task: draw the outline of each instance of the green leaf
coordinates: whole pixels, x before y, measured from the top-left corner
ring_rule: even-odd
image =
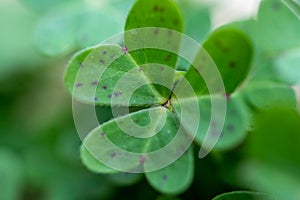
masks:
[[[283,106],[287,106],[291,108],[295,108],[296,106],[296,98],[294,90],[291,87],[284,84],[266,81],[252,81],[254,82],[249,82],[249,83],[246,88],[242,89],[244,90],[243,92],[245,96],[247,101],[253,106],[256,108],[261,109],[267,109],[273,107]]]
[[[299,19],[282,1],[274,0],[265,0],[261,2],[258,15],[258,20],[256,30],[259,41],[260,47],[266,51],[271,52],[276,52],[293,48],[300,47],[300,42],[299,38],[300,26]]]
[[[40,52],[48,56],[60,56],[68,54],[78,49],[87,47],[92,45],[96,45],[105,40],[122,31],[123,25],[123,19],[120,17],[112,16],[112,13],[98,5],[91,5],[91,2],[87,1],[75,1],[73,2],[68,2],[64,4],[58,4],[56,9],[53,10],[42,17],[37,27],[34,39],[35,45]]]
[[[187,73],[185,77],[190,83],[194,89],[197,95],[207,94],[208,90],[206,84],[202,75],[213,69],[210,68],[213,68],[215,64],[221,75],[224,83],[226,93],[232,93],[244,80],[248,74],[250,67],[252,56],[252,47],[250,42],[246,36],[242,32],[229,28],[222,28],[212,33],[203,46],[204,50],[202,48],[199,52],[194,62],[193,61],[194,66],[191,66]],[[209,84],[213,85],[215,80],[216,79],[211,78]],[[213,64],[209,57],[209,56],[212,58]],[[201,76],[198,71],[198,69],[202,74]]]
[[[180,46],[180,36],[173,31],[182,32],[183,27],[182,16],[176,4],[171,0],[138,0],[133,6],[128,15],[125,27],[125,46],[139,66],[148,63],[158,63],[167,66],[171,68],[175,68],[177,61],[177,52]],[[169,84],[164,87],[156,85],[157,90],[161,93],[163,97],[169,97],[173,79],[174,71],[170,71],[170,73],[164,77],[169,80]],[[147,73],[150,80],[155,79],[154,74]],[[146,29],[140,29],[138,28],[153,27]],[[175,53],[170,51],[171,48]]]
[[[213,139],[218,136],[218,132],[219,128],[222,128],[220,137],[218,138],[217,142],[214,147],[214,150],[222,151],[234,148],[238,145],[246,138],[247,132],[250,128],[251,114],[250,116],[249,111],[240,95],[234,94],[228,98],[226,104],[227,106],[226,110],[225,119],[222,119],[222,111],[214,107],[215,112],[212,117],[212,107],[211,98],[215,99],[215,101],[226,97],[220,96],[204,96],[198,100],[200,111],[200,119],[195,140],[196,143],[203,145],[203,149],[207,147],[204,143],[205,138]],[[177,114],[179,114],[178,109],[175,109]],[[187,124],[184,124],[185,127],[189,126],[188,122]],[[223,125],[224,120],[224,127]]]
[[[20,197],[19,195],[21,191],[23,182],[23,175],[22,164],[18,157],[11,152],[5,149],[1,149],[0,152],[0,172],[1,176],[0,183],[1,186],[0,191],[1,195],[1,199],[10,200],[19,199]]]
[[[138,173],[133,173],[122,172],[115,174],[111,174],[107,175],[108,179],[114,184],[118,186],[128,186],[132,185],[136,183],[142,179],[142,174]]]
[[[299,199],[300,174],[298,170],[300,166],[300,155],[299,151],[300,137],[300,118],[299,113],[293,109],[282,107],[278,107],[272,109],[260,112],[257,114],[254,126],[254,131],[250,134],[246,144],[245,153],[246,151],[245,161],[240,170],[240,178],[247,187],[267,192],[272,194],[280,199],[289,199],[294,200]]]
[[[172,152],[175,156],[183,150],[180,146],[176,145],[172,147],[167,158],[166,155],[162,154],[158,157],[147,157],[147,152],[152,152],[161,149],[172,141],[178,130],[178,123],[172,112],[162,107],[154,107],[129,114],[104,123],[87,135],[83,142],[85,146],[89,151],[93,155],[102,162],[106,163],[111,166],[115,166],[119,170],[130,172],[139,170],[143,165],[146,171],[153,165],[167,161],[172,158]],[[129,154],[129,152],[133,152],[134,154]],[[142,157],[144,153],[146,157]]]
[[[269,200],[274,199],[269,196],[268,195],[256,192],[242,191],[233,191],[235,192],[230,192],[222,194],[214,198],[213,200]]]
[[[84,145],[82,145],[80,151],[81,155],[80,153],[82,163],[91,171],[97,173],[104,173],[108,174],[113,173],[118,173],[119,171],[113,169],[108,167],[107,166],[103,164],[98,160],[88,151]]]
[[[296,84],[300,82],[300,51],[292,51],[290,52],[286,52],[283,54],[278,56],[275,61],[274,66],[277,77],[282,81],[283,81],[289,84]]]
[[[150,172],[145,174],[148,181],[155,189],[163,193],[172,194],[179,194],[183,192],[189,187],[192,182],[194,174],[194,158],[192,149],[189,149],[186,153],[182,155],[179,159],[170,165],[166,167],[156,171]]]
[[[100,46],[84,50],[75,55],[68,65],[65,75],[65,84],[68,89],[76,100],[88,103],[108,106],[113,105],[136,106],[161,104],[165,102],[167,98],[162,98],[158,93],[142,70],[136,64],[129,54],[124,53],[121,47],[117,45],[100,45]]]

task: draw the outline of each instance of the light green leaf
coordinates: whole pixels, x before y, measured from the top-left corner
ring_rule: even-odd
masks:
[[[1,177],[0,182],[1,188],[0,186],[1,199],[9,200],[13,200],[18,199],[21,197],[19,195],[21,191],[23,182],[23,173],[22,164],[20,160],[11,152],[5,149],[1,149],[0,152],[0,171]]]
[[[254,131],[250,134],[246,144],[245,153],[246,151],[245,162],[241,165],[240,172],[240,178],[246,186],[256,190],[264,191],[270,193],[280,199],[286,199],[295,200],[299,199],[300,195],[299,189],[300,183],[299,179],[300,175],[299,171],[300,163],[299,145],[300,143],[300,115],[293,109],[282,107],[279,107],[268,110],[259,112],[255,118]]]
[[[250,104],[256,108],[261,109],[267,109],[271,107],[286,106],[293,108],[297,107],[296,106],[296,98],[294,90],[291,87],[284,84],[266,81],[252,81],[254,82],[249,82],[249,83],[246,88],[242,89],[244,90],[243,92],[247,100]]]
[[[269,196],[268,195],[256,192],[242,191],[235,191],[233,192],[225,193],[218,196],[213,199],[214,200],[271,200],[274,199]]]
[[[282,1],[274,0],[263,0],[260,6],[258,16],[258,20],[256,30],[259,41],[260,47],[271,53],[298,47],[300,46],[299,34],[300,30],[300,26],[299,19]]]
[[[68,65],[65,75],[65,85],[72,94],[75,99],[83,102],[101,105],[119,105],[129,106],[152,105],[165,103],[166,99],[161,97],[151,83],[151,82],[140,68],[136,64],[129,54],[124,53],[121,47],[117,45],[100,45],[100,46],[84,50],[75,55]],[[161,73],[162,77],[165,73]]]
[[[148,181],[155,189],[163,193],[172,194],[179,194],[185,191],[190,185],[193,179],[194,173],[194,158],[192,149],[189,149],[186,153],[182,155],[179,159],[170,165],[166,167],[156,171],[147,173],[145,174]]]
[[[216,65],[223,79],[224,84],[226,93],[232,93],[244,80],[248,74],[250,67],[252,56],[252,47],[250,42],[246,36],[242,32],[229,28],[222,28],[212,33],[203,46],[204,50],[202,48],[199,52],[194,62],[196,66],[190,67],[190,68],[185,76],[190,83],[193,87],[197,95],[207,94],[208,90],[205,82],[203,78],[196,69],[198,69],[203,75],[205,71],[208,71]],[[209,84],[214,84],[214,80],[212,77]],[[211,57],[214,63],[210,60],[209,56]],[[207,56],[206,51],[208,54]]]
[[[82,163],[91,171],[97,173],[104,173],[108,174],[113,173],[118,173],[119,171],[113,169],[108,167],[107,166],[103,164],[98,160],[90,153],[89,152],[83,144],[80,149],[80,154]]]
[[[296,84],[300,82],[300,51],[293,51],[289,52],[285,52],[284,54],[278,56],[275,61],[274,66],[276,73],[277,77],[281,80],[287,83],[292,84]]]

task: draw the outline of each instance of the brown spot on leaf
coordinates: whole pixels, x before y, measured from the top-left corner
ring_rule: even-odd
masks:
[[[159,9],[158,5],[154,5],[153,10],[155,12],[157,12]]]

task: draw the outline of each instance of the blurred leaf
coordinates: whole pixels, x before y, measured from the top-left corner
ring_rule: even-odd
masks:
[[[185,76],[190,83],[197,94],[200,95],[208,93],[206,83],[202,77],[196,69],[197,68],[200,72],[209,70],[208,68],[214,67],[210,60],[209,56],[211,57],[220,72],[224,82],[226,93],[232,93],[244,80],[248,74],[252,57],[252,48],[250,42],[246,36],[239,31],[232,29],[224,28],[218,30],[211,34],[203,46],[204,50],[202,48],[199,52],[195,62],[198,66],[194,66],[189,69]],[[203,51],[207,51],[208,55]],[[212,85],[214,79],[212,79]]]
[[[270,110],[258,113],[256,117],[256,121],[253,133],[251,133],[246,146],[246,151],[245,163],[241,166],[240,173],[240,178],[247,186],[257,190],[264,191],[272,194],[280,199],[286,199],[297,200],[300,196],[299,189],[300,183],[299,179],[300,175],[299,171],[300,163],[299,145],[300,143],[300,115],[294,110],[286,108],[275,108]]]
[[[100,4],[95,1],[79,1],[73,2],[69,2],[64,4],[59,4],[57,8],[48,13],[42,17],[37,27],[35,35],[35,45],[40,52],[48,56],[59,56],[68,54],[80,48],[85,48],[89,46],[98,44],[101,42],[122,31],[123,25],[123,20],[118,16],[113,15]]]
[[[279,78],[281,80],[287,83],[292,84],[296,84],[300,82],[300,51],[293,51],[289,52],[286,52],[278,57],[275,61],[274,66],[276,73],[276,74]]]
[[[187,189],[190,185],[191,184],[194,177],[194,158],[192,149],[189,149],[186,153],[181,156],[180,158],[170,165],[159,170],[151,172],[149,172],[145,174],[148,181],[155,189],[163,193],[172,194],[177,194],[181,193]]]
[[[1,176],[0,181],[1,188],[0,186],[1,199],[6,200],[13,200],[18,199],[20,198],[21,188],[22,185],[24,180],[23,181],[24,175],[23,166],[19,158],[7,149],[2,148],[0,151],[0,172]]]
[[[256,29],[260,47],[266,51],[271,53],[298,47],[300,46],[299,34],[300,30],[300,26],[299,19],[282,1],[274,0],[262,0],[259,10],[258,17],[257,25]]]
[[[231,192],[222,194],[214,198],[213,200],[271,200],[272,198],[265,194],[255,192],[241,191],[234,191],[236,192]]]
[[[1,59],[0,68],[0,80],[5,79],[10,74],[22,73],[22,72],[30,70],[36,67],[40,64],[42,60],[35,52],[31,44],[32,31],[33,31],[36,18],[33,14],[25,10],[21,5],[14,1],[8,1],[4,3],[1,2],[0,11],[1,15],[0,20],[1,27],[0,36],[0,61]]]
[[[272,107],[276,107],[287,106],[293,108],[297,107],[296,106],[296,98],[294,90],[291,87],[284,84],[266,81],[252,81],[254,82],[249,82],[249,83],[246,87],[243,92],[244,92],[246,98],[250,104],[256,108],[263,109],[267,109]]]

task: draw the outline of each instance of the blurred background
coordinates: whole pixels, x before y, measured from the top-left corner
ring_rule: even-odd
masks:
[[[71,95],[66,92],[63,83],[63,76],[66,64],[74,52],[83,48],[97,44],[113,35],[122,32],[127,13],[135,0],[5,0],[0,0],[0,142],[0,200],[68,200],[99,199],[152,199],[159,196],[146,182],[142,176],[127,177],[123,179],[121,174],[118,178],[111,175],[106,176],[91,173],[80,163],[79,150],[81,142],[77,134],[72,118]],[[186,6],[187,0],[179,2],[186,17],[203,24],[201,31],[194,34],[192,28],[190,32],[192,37],[201,42],[212,29],[234,20],[256,16],[259,0],[244,1],[234,0],[221,1],[213,0],[198,1],[195,16],[188,16],[190,7]],[[201,185],[199,193],[208,198],[228,188],[213,181],[214,174],[205,174],[203,169],[201,177],[208,177],[205,184]],[[205,168],[211,169],[210,162],[198,161]],[[196,22],[190,21],[186,28],[192,27]],[[134,183],[140,180],[138,186]],[[210,188],[215,192],[209,193]]]

